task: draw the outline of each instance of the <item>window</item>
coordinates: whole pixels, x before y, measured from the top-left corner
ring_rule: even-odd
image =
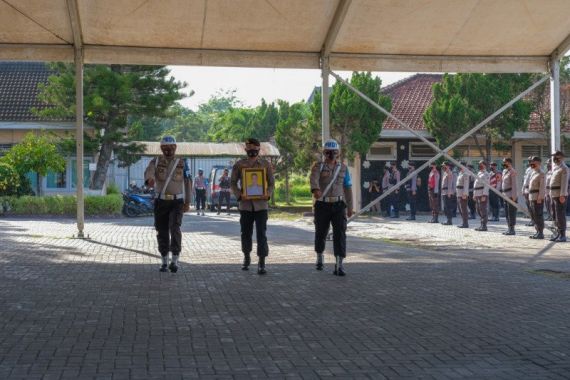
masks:
[[[366,156],[366,160],[396,160],[397,146],[397,142],[374,142]]]
[[[48,172],[47,176],[46,177],[46,188],[51,189],[65,189],[67,186],[66,169],[65,169],[61,172]]]
[[[88,187],[89,186],[90,178],[90,172],[89,168],[90,160],[84,160],[83,175],[83,181],[84,187]],[[77,180],[77,160],[72,158],[71,163],[71,184],[72,188],[76,188]]]
[[[523,159],[525,159],[529,157],[530,156],[537,156],[541,158],[549,156],[549,152],[547,150],[547,146],[539,145],[523,145],[521,150]]]
[[[0,144],[0,156],[3,156],[12,148],[14,144]]]
[[[410,159],[429,159],[434,157],[438,153],[434,149],[425,143],[411,142],[409,148],[409,155]]]

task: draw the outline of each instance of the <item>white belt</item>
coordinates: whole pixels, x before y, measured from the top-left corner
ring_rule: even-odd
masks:
[[[184,194],[182,193],[178,194],[165,194],[161,196],[159,195],[157,198],[164,200],[173,200],[182,199],[184,198]]]
[[[333,203],[345,200],[343,196],[337,196],[335,197],[325,197],[323,198],[323,202],[329,203]]]

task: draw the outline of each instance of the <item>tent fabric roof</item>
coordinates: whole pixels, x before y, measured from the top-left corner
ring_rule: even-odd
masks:
[[[245,157],[244,144],[242,143],[217,143],[195,142],[178,142],[177,147],[176,154],[181,156],[192,157],[213,157],[217,156],[224,157]],[[159,142],[136,142],[145,146],[144,156],[157,156],[162,154]],[[261,142],[260,156],[279,157],[280,153],[277,147],[267,142]]]
[[[549,57],[564,54],[570,44],[570,2],[566,0],[445,0],[413,1],[375,0],[137,0],[50,0],[48,7],[44,0],[9,1],[0,0],[0,60],[46,60],[73,61],[73,43],[82,44],[86,63],[170,64],[225,66],[318,68],[321,51],[330,52],[331,69],[394,71],[452,72],[469,71],[489,72],[546,71]]]

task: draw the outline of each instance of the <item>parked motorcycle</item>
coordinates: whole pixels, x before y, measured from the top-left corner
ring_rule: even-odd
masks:
[[[147,215],[152,215],[154,208],[154,191],[151,189],[146,189],[140,192],[127,191],[122,193],[124,202],[122,211],[125,216],[132,217]]]

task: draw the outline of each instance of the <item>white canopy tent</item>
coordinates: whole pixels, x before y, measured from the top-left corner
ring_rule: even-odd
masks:
[[[83,237],[83,100],[82,75],[84,63],[199,65],[292,68],[321,68],[323,75],[323,139],[329,136],[328,81],[330,70],[410,71],[433,72],[542,72],[551,74],[552,149],[560,149],[559,60],[570,47],[570,0],[310,0],[0,0],[0,60],[75,61],[77,71],[77,154],[78,236]]]

